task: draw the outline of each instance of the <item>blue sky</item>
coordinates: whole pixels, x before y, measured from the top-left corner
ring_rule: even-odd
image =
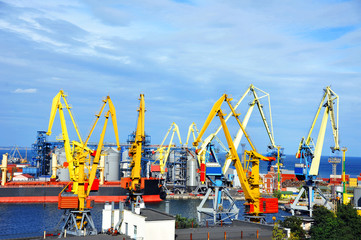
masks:
[[[146,104],[146,132],[151,135],[153,144],[159,144],[172,122],[179,124],[182,137],[186,137],[188,126],[194,121],[200,129],[214,102],[225,92],[237,100],[251,84],[269,93],[271,98],[274,131],[276,142],[284,147],[287,154],[295,154],[301,137],[306,135],[323,92],[323,88],[330,85],[340,98],[340,145],[348,147],[348,156],[360,156],[361,119],[361,1],[164,1],[65,1],[0,1],[0,104],[0,146],[30,146],[35,140],[36,131],[47,129],[52,98],[62,89],[66,92],[82,136],[86,136],[104,97],[111,96],[117,110],[120,140],[125,142],[129,133],[135,129],[139,94],[144,92]],[[255,111],[247,128],[259,152],[264,152],[269,141],[259,117]],[[330,154],[329,148],[332,144],[331,128],[328,124],[323,154]],[[58,118],[54,125],[52,140],[60,133]],[[114,141],[113,133],[108,128],[107,141]],[[99,129],[91,140],[97,141]],[[210,131],[216,128],[217,122]]]

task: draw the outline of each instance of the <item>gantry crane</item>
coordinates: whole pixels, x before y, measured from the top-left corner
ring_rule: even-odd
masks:
[[[315,193],[318,192],[323,201],[323,205],[329,209],[331,209],[329,202],[318,187],[316,179],[318,175],[320,162],[328,118],[330,117],[334,143],[334,147],[331,147],[332,152],[340,151],[339,143],[338,126],[339,99],[338,95],[328,86],[324,89],[324,93],[323,95],[315,116],[312,122],[311,127],[306,138],[302,138],[295,157],[300,159],[300,163],[295,164],[295,175],[300,180],[304,180],[305,184],[300,191],[294,202],[290,205],[292,214],[294,215],[296,211],[307,211],[312,218],[313,207],[315,204]],[[324,111],[317,139],[316,145],[315,147],[311,136],[322,108],[324,108]],[[308,199],[307,204],[300,204],[300,200],[304,192]],[[334,101],[336,101],[336,105],[335,107]]]
[[[79,131],[77,130],[80,142],[72,141],[73,148],[71,148],[62,106],[61,98],[64,100],[74,125],[77,129],[74,119],[69,108],[63,91],[60,91],[53,100],[52,108],[50,116],[49,125],[47,134],[50,135],[52,127],[57,110],[59,111],[63,140],[71,181],[59,194],[58,208],[65,210],[62,217],[63,225],[61,234],[62,236],[66,230],[68,234],[81,236],[85,234],[94,236],[97,232],[90,213],[92,206],[92,201],[87,199],[92,190],[97,191],[99,184],[94,184],[98,165],[106,131],[109,115],[111,115],[118,149],[120,149],[115,108],[109,96],[105,99],[98,115],[85,142],[81,141]],[[93,151],[87,147],[87,143],[107,103],[109,104],[109,109],[105,115],[105,121],[98,145],[96,151]],[[88,176],[84,168],[88,167],[90,173]],[[91,156],[95,157],[91,164]],[[86,166],[87,161],[89,166]]]
[[[242,188],[244,191],[246,202],[245,204],[246,208],[246,217],[250,220],[256,222],[262,222],[262,213],[269,213],[278,212],[278,199],[271,199],[271,200],[260,197],[260,192],[259,187],[260,183],[259,174],[259,161],[264,160],[268,161],[270,159],[262,155],[257,152],[246,131],[243,125],[239,119],[239,115],[235,111],[235,107],[232,107],[231,100],[225,93],[214,105],[209,114],[197,138],[192,145],[197,146],[206,130],[216,115],[219,117],[227,142],[229,150],[228,154],[236,169]],[[249,158],[247,160],[251,169],[247,175],[241,163],[235,146],[227,126],[225,116],[221,108],[222,104],[225,100],[231,110],[230,116],[234,117],[252,149],[251,151],[246,151],[244,156]],[[219,184],[214,185],[215,191],[215,195],[213,204],[213,208],[210,212],[202,208],[209,195],[211,190],[209,189],[206,195],[203,199],[197,210],[202,213],[213,216],[215,224],[218,220],[222,220],[222,210],[223,206],[221,205],[222,197],[222,192],[228,192],[226,191],[220,191],[223,185]],[[226,214],[230,214],[236,212],[237,208],[232,208],[236,205],[233,200],[230,204],[231,205]],[[216,179],[219,183],[223,180],[220,178]],[[222,172],[218,170],[218,175]],[[232,217],[237,217],[236,213]],[[229,198],[232,200],[232,198],[229,194]]]
[[[173,122],[167,132],[163,140],[160,145],[155,152],[158,152],[159,154],[158,158],[154,162],[151,167],[152,168],[152,172],[159,172],[160,174],[159,178],[164,178],[164,175],[166,171],[166,167],[169,155],[171,151],[171,149],[173,145],[173,140],[175,133],[177,133],[178,139],[180,144],[182,145],[182,142],[178,126],[177,124]],[[172,129],[173,129],[170,140],[168,146],[164,146],[164,144],[168,136]],[[159,162],[159,164],[156,163]]]

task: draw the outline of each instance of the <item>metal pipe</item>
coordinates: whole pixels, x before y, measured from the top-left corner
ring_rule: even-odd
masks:
[[[4,154],[3,155],[2,163],[1,167],[2,175],[1,185],[4,186],[6,182],[7,178],[7,169],[8,157],[8,153]]]

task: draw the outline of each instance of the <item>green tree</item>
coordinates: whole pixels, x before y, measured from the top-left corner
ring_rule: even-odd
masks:
[[[287,217],[282,223],[281,221],[281,226],[286,228],[290,228],[291,230],[292,235],[292,239],[306,239],[306,233],[304,229],[302,227],[302,219],[298,217],[294,216],[290,216],[292,217]]]
[[[272,233],[272,240],[282,240],[286,238],[286,236],[282,229],[279,228],[280,222],[279,220],[277,223],[275,223]]]
[[[337,209],[337,214],[338,232],[338,236],[343,238],[341,239],[361,239],[361,217],[357,214],[357,210],[351,205],[349,204],[347,205],[339,205]]]
[[[321,239],[339,239],[348,240],[361,239],[361,217],[357,213],[356,209],[355,209],[350,205],[339,205],[337,209],[336,215],[332,212],[321,206],[314,206],[314,223],[311,228],[310,233],[311,237],[316,240]]]
[[[337,220],[334,214],[326,208],[322,206],[317,206],[317,204],[314,208],[313,214],[314,222],[311,228],[310,233],[311,236],[313,240],[335,239],[336,240],[338,235],[337,230],[338,232],[338,225]]]
[[[279,199],[281,199],[282,194],[281,191],[277,190],[273,192],[273,197],[275,197]]]

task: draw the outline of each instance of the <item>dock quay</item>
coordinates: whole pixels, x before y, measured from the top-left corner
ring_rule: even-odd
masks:
[[[180,200],[197,199],[203,199],[204,196],[202,195],[183,194],[182,194],[169,194],[171,195],[167,195],[167,199],[170,200]],[[235,199],[233,200],[245,200],[244,196],[231,196]],[[209,199],[213,199],[214,197],[215,196],[210,196]]]
[[[196,240],[206,239],[219,240],[245,239],[246,240],[261,239],[266,240],[272,239],[272,235],[273,225],[266,225],[254,223],[238,220],[234,220],[232,224],[228,225],[221,226],[203,227],[198,228],[176,229],[175,234],[175,240],[187,240],[191,239]]]

